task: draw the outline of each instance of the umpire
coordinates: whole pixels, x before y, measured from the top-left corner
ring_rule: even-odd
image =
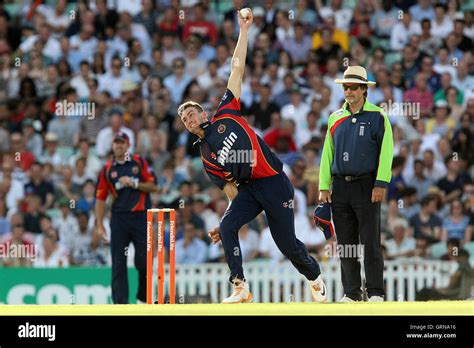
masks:
[[[137,155],[128,154],[129,140],[127,134],[120,132],[114,136],[112,145],[113,159],[108,161],[100,172],[96,189],[96,204],[95,208],[97,229],[100,236],[105,239],[105,230],[103,222],[107,197],[109,192],[113,195],[112,211],[110,223],[111,233],[112,277],[112,299],[115,304],[127,304],[129,300],[127,262],[128,248],[132,241],[135,248],[135,257],[134,262],[139,274],[137,299],[145,304],[146,298],[146,209],[151,208],[151,201],[149,193],[157,191],[156,178],[145,160]]]
[[[359,245],[363,246],[364,263],[366,279],[366,291],[370,302],[384,301],[383,258],[380,237],[380,206],[391,178],[391,167],[393,156],[393,140],[390,122],[383,109],[367,101],[367,89],[376,83],[368,80],[366,70],[360,66],[347,67],[342,80],[336,78],[335,83],[342,84],[345,96],[345,102],[342,108],[331,114],[328,120],[328,130],[325,140],[320,168],[319,201],[331,202],[332,214],[341,258],[341,276],[345,295],[340,302],[362,301],[360,266],[357,253]]]

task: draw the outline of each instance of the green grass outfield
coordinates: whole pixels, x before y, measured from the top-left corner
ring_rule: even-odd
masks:
[[[257,303],[228,305],[220,304],[204,304],[146,305],[142,304],[138,305],[0,305],[0,316],[33,316],[37,315],[46,316],[69,315],[325,315],[440,315],[474,315],[474,301],[437,301],[435,302],[394,302],[372,303],[367,302],[353,303],[327,303],[323,304],[313,303]]]

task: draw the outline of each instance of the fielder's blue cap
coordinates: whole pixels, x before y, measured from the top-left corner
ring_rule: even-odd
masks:
[[[114,143],[116,141],[124,141],[129,144],[130,143],[128,135],[126,133],[119,131],[121,132],[116,133],[113,139]]]
[[[331,221],[332,216],[330,203],[321,203],[315,208],[314,213],[314,220],[317,227],[321,229],[326,239],[327,240],[334,236],[334,229],[333,225]]]

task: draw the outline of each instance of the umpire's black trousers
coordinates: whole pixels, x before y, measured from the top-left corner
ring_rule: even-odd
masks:
[[[372,203],[371,198],[375,180],[375,173],[358,178],[353,181],[348,181],[336,175],[333,180],[332,201],[332,214],[337,238],[339,255],[341,262],[341,277],[345,295],[355,300],[362,300],[360,265],[359,258],[363,255],[358,255],[360,250],[359,243],[363,248],[363,254],[366,282],[367,296],[384,296],[383,270],[384,266],[383,255],[380,238],[380,203]]]
[[[131,241],[135,248],[135,255],[134,262],[135,266],[138,271],[138,284],[137,299],[146,303],[146,212],[112,212],[110,223],[111,231],[112,280],[112,299],[114,304],[129,304],[129,298],[128,273],[127,262],[128,250]]]

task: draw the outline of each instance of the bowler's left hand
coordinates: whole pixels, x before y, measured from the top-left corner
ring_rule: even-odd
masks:
[[[372,191],[372,194],[371,201],[374,203],[378,202],[382,202],[384,199],[386,191],[386,189],[381,187],[374,187]]]

